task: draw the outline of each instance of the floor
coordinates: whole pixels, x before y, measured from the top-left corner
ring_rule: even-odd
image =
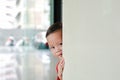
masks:
[[[1,47],[0,50],[0,80],[55,80],[56,76],[55,67],[55,63],[56,65],[57,60],[53,57],[48,49],[38,50],[35,49],[30,47],[18,47],[20,48],[12,47]]]

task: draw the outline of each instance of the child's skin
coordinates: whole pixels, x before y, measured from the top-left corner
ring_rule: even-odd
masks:
[[[48,35],[47,38],[48,44],[50,49],[53,54],[53,55],[59,59],[58,68],[58,74],[57,74],[60,80],[62,80],[62,75],[64,67],[64,63],[65,64],[62,52],[62,30],[60,30],[62,29],[58,30]]]

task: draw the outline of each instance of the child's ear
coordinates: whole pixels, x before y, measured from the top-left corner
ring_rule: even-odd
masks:
[[[45,45],[48,46],[48,42],[46,42]]]
[[[46,42],[45,45],[48,49],[49,47],[48,42]]]

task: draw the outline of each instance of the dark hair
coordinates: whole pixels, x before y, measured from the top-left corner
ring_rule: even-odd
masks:
[[[62,30],[62,23],[61,22],[57,22],[55,23],[48,28],[46,35],[46,37],[50,34],[58,30]]]

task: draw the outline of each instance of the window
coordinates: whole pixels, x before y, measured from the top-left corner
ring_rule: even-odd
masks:
[[[55,80],[56,77],[55,68],[56,59],[52,57],[47,45],[46,44],[46,40],[45,36],[47,28],[53,23],[59,21],[61,21],[61,6],[60,8],[61,3],[58,1],[62,1],[60,0],[0,0],[0,46],[0,76],[0,80]]]
[[[51,6],[53,6],[52,0],[1,0],[0,3],[0,15],[1,13],[0,18],[0,22],[1,20],[0,27],[0,33],[1,31],[0,39],[2,39],[0,43],[0,46],[9,45],[9,41],[12,39],[14,39],[14,45],[16,45],[18,41],[24,38],[28,38],[27,39],[29,38],[30,43],[32,44],[33,39],[35,38],[35,39],[41,36],[41,39],[44,43],[46,42],[45,38],[42,36],[45,36],[45,33],[47,29],[50,25],[53,22],[50,20],[54,19],[50,16],[54,13],[51,11],[53,11]],[[7,42],[8,40],[8,44]],[[41,35],[40,34],[41,32]]]

